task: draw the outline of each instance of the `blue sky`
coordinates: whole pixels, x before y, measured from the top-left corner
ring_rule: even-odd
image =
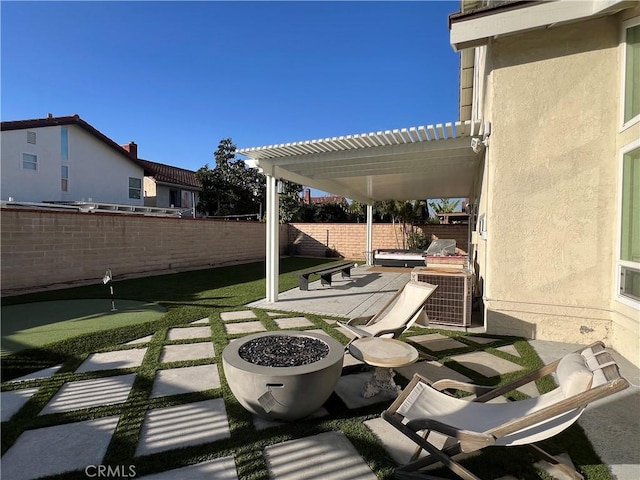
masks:
[[[206,164],[215,165],[213,154],[220,140],[229,137],[241,148],[439,123],[458,120],[458,56],[449,44],[447,15],[458,10],[458,1],[366,2],[42,2],[1,1],[1,120],[16,120],[76,114],[121,145],[135,140],[141,158],[195,170]]]

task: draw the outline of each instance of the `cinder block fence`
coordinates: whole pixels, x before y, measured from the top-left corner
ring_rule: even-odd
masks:
[[[100,281],[106,269],[110,267],[114,275],[143,275],[151,273],[263,260],[265,256],[265,223],[256,222],[185,219],[136,215],[63,212],[3,208],[0,215],[1,227],[1,287],[4,294],[26,289],[69,283]],[[298,255],[325,256],[327,248],[334,249],[346,258],[364,260],[365,224],[295,224],[280,226],[280,247],[282,255],[288,252],[288,245],[295,244]],[[387,224],[374,224],[374,248],[400,248],[402,244],[400,227]],[[466,241],[467,225],[430,225],[425,234],[435,233],[441,238],[454,238],[454,233]],[[444,226],[446,233],[441,233]]]

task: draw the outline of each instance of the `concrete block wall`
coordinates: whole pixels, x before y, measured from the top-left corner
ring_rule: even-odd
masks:
[[[1,264],[2,290],[28,288],[95,279],[99,282],[107,268],[111,268],[114,275],[128,275],[188,268],[194,268],[265,259],[265,224],[258,222],[241,222],[125,215],[35,211],[3,209],[1,216]],[[282,225],[280,238],[281,252],[285,252],[287,241],[287,225]]]
[[[288,233],[288,245],[296,245],[296,255],[325,256],[327,248],[337,250],[343,257],[356,260],[365,260],[366,224],[324,223],[290,223]],[[392,248],[402,248],[402,225],[378,224],[373,223],[373,249]],[[434,234],[440,238],[453,238],[463,250],[467,249],[468,226],[457,224],[448,225],[434,224],[413,227],[421,230],[429,237]]]
[[[110,268],[115,276],[136,276],[185,269],[264,260],[266,224],[259,222],[245,222],[157,217],[137,215],[64,212],[3,208],[0,216],[1,236],[0,267],[1,287],[4,294],[27,289],[84,282],[93,283],[101,281],[106,269]],[[366,224],[304,224],[299,223],[280,226],[280,252],[286,254],[288,245],[296,244],[298,255],[325,256],[327,247],[337,250],[345,258],[360,260],[365,259]],[[389,224],[374,224],[373,248],[402,248],[401,226]],[[466,225],[426,225],[425,235],[434,233],[441,238],[466,238]]]

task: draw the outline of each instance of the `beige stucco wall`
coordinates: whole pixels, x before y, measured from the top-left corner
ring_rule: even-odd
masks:
[[[615,269],[618,172],[617,142],[619,110],[619,15],[495,39],[489,44],[487,63],[489,67],[483,118],[490,120],[493,128],[482,177],[480,211],[487,214],[487,241],[480,240],[478,250],[489,332],[524,335],[533,338],[583,343],[602,339],[638,364],[637,317],[628,317],[638,311],[613,312],[612,301]],[[621,325],[629,333],[636,331],[635,338],[622,342]]]

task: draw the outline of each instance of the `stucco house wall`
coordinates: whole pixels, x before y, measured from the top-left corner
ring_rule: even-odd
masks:
[[[483,118],[493,125],[483,171],[479,175],[479,215],[486,215],[486,240],[480,239],[477,251],[481,274],[488,332],[519,335],[533,338],[584,343],[602,339],[632,361],[638,363],[639,311],[621,305],[615,300],[617,240],[616,220],[618,213],[618,149],[621,142],[619,128],[620,57],[619,38],[623,15],[619,14],[561,26],[491,39],[486,51],[484,89],[477,94],[484,99]]]
[[[144,174],[143,168],[76,125],[64,125],[68,130],[68,160],[63,161],[61,157],[61,125],[2,131],[1,151],[2,165],[1,195],[3,200],[13,197],[15,201],[33,202],[71,200],[79,201],[91,199],[97,202],[137,205],[143,205],[143,195],[138,199],[129,198],[129,177],[137,178],[142,181]],[[22,153],[30,153],[38,156],[38,170],[26,170],[22,168]],[[67,193],[61,190],[61,167],[64,165],[68,166],[69,175]],[[27,143],[27,131],[36,132],[36,144]]]

